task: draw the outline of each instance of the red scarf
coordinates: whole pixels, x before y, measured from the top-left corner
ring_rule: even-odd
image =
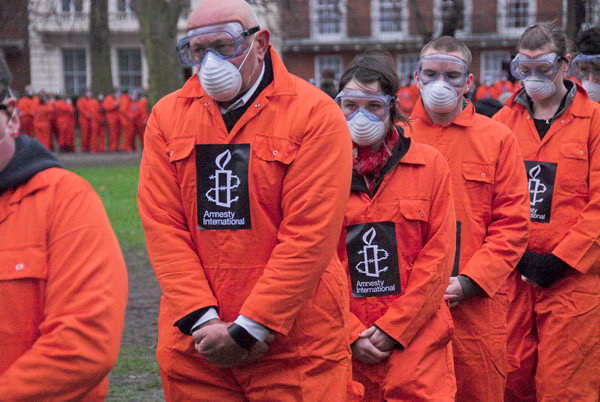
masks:
[[[359,146],[353,143],[353,168],[364,178],[369,192],[372,193],[375,185],[381,174],[383,168],[391,156],[399,140],[399,134],[396,127],[392,127],[386,136],[383,143],[376,152],[369,146]]]

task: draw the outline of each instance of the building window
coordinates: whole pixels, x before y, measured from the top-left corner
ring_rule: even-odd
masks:
[[[68,13],[81,12],[83,11],[83,0],[61,0],[61,11],[64,12]]]
[[[132,13],[133,11],[132,5],[133,1],[134,0],[117,0],[117,11],[119,12],[123,12]]]
[[[505,33],[512,33],[518,35],[522,33],[524,29],[531,25],[535,22],[536,8],[536,0],[498,0],[499,13],[497,14],[501,17],[500,25],[501,31]]]
[[[71,49],[62,49],[63,59],[64,85],[65,93],[73,95],[77,95],[83,93],[85,90],[87,82],[86,65],[86,49],[81,49],[71,48]]]
[[[373,13],[373,20],[375,24],[375,32],[382,33],[394,33],[403,32],[403,28],[407,23],[405,12],[407,9],[405,0],[375,0],[371,3],[374,5]]]
[[[118,63],[119,85],[121,88],[128,89],[138,88],[142,87],[142,67],[141,50],[138,48],[133,48],[131,49],[118,49]]]
[[[506,61],[510,61],[510,52],[504,51],[487,51],[481,53],[481,75],[479,78],[479,82],[484,82],[489,80],[493,82],[497,81],[501,78],[502,74],[502,64]]]
[[[419,58],[419,54],[404,54],[397,57],[397,69],[398,75],[400,79],[404,84],[411,81],[414,75]]]
[[[341,0],[311,0],[311,15],[313,36],[318,37],[341,37],[345,32],[345,1]]]
[[[592,25],[600,24],[600,0],[585,0],[585,23]]]
[[[439,36],[443,34],[444,22],[455,22],[454,31],[455,35],[458,36],[467,34],[471,32],[471,18],[473,13],[472,8],[473,4],[473,0],[435,0],[433,13],[434,15],[434,22],[435,36]]]
[[[316,56],[315,67],[315,81],[316,86],[320,86],[324,78],[325,79],[333,79],[337,85],[337,83],[341,77],[342,69],[342,60],[341,56],[333,55],[323,55],[319,56]]]

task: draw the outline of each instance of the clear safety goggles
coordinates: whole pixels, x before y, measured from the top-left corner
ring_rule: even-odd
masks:
[[[441,76],[445,82],[456,87],[460,87],[464,85],[468,77],[468,65],[461,59],[453,56],[442,54],[433,54],[421,58],[417,64],[416,73],[418,80],[425,85],[436,80]]]
[[[336,96],[335,100],[342,110],[347,120],[350,120],[359,112],[365,111],[364,115],[372,121],[381,121],[386,118],[389,111],[390,106],[393,96],[385,95],[370,94],[357,90],[343,90]]]
[[[212,25],[193,29],[188,31],[185,36],[178,41],[177,46],[177,51],[182,62],[189,66],[197,66],[201,64],[205,56],[209,50],[214,52],[224,59],[230,59],[244,54],[250,46],[249,37],[259,31],[260,27],[258,26],[245,30],[239,22],[230,22],[228,23]]]
[[[592,79],[600,80],[600,54],[596,55],[592,55],[580,54],[571,62],[570,73],[580,79],[587,79],[591,75]]]
[[[517,79],[522,80],[532,76],[539,78],[552,80],[558,71],[561,62],[564,58],[552,52],[534,58],[530,58],[520,53],[511,61],[510,67],[512,75]]]

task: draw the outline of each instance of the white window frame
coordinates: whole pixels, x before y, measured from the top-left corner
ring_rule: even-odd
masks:
[[[145,87],[145,82],[144,53],[142,48],[138,46],[122,46],[115,48],[116,73],[116,77],[117,87],[122,89],[125,88],[121,80],[121,75],[119,54],[121,50],[139,50],[140,54],[140,87],[133,87],[136,88]],[[126,88],[131,88],[130,86]]]
[[[319,87],[321,84],[321,75],[323,70],[330,68],[334,70],[336,74],[335,79],[337,84],[339,80],[343,71],[343,60],[341,55],[319,55],[315,57],[314,63],[315,75],[315,86]],[[326,66],[323,62],[324,60],[335,61],[331,66]]]
[[[128,14],[133,14],[134,12],[132,6],[133,1],[131,0],[124,0],[125,4],[125,10],[119,10],[118,5],[119,7],[119,0],[114,0],[114,10],[119,13]]]
[[[80,91],[76,91],[70,95],[80,95],[84,93],[85,89],[90,86],[90,66],[89,53],[87,47],[62,47],[60,50],[60,59],[62,75],[62,81],[63,93],[67,93],[66,76],[65,51],[73,51],[75,50],[80,51],[84,50],[85,60],[85,67],[84,74],[85,82],[83,87]]]
[[[70,0],[69,3],[69,7],[70,9],[66,11],[63,8],[63,0],[59,0],[59,7],[60,13],[65,14],[70,14],[83,13],[87,11],[86,8],[86,2],[85,0],[81,0],[82,6],[81,5],[81,10],[76,10],[75,5],[75,1],[78,1],[76,0]]]
[[[480,73],[479,82],[483,83],[489,76],[494,82],[499,80],[501,78],[502,68],[502,61],[510,60],[511,56],[510,51],[499,50],[494,50],[490,51],[485,51],[481,52],[480,57]],[[489,68],[490,63],[495,67]],[[488,60],[491,58],[493,60]]]
[[[514,2],[516,0],[498,0],[497,5],[497,31],[501,34],[506,36],[517,37],[521,35],[527,27],[535,23],[537,12],[537,0],[520,0],[528,3],[528,19],[524,27],[514,27],[508,26],[509,21],[508,8],[510,2]]]
[[[473,0],[463,0],[464,5],[463,14],[463,29],[457,30],[455,32],[455,37],[465,37],[469,35],[472,31]],[[434,36],[440,36],[442,31],[443,26],[442,15],[442,4],[444,0],[434,0],[433,17],[434,15]]]
[[[372,36],[385,39],[397,39],[409,36],[409,24],[410,20],[409,13],[408,0],[394,0],[400,3],[401,14],[401,30],[397,31],[381,31],[380,16],[380,8],[382,1],[394,1],[392,0],[371,0],[371,28]]]
[[[419,53],[408,53],[397,55],[396,59],[397,73],[401,81],[409,77],[411,81],[413,79],[416,66],[420,57]]]
[[[586,18],[585,23],[591,25],[596,25],[600,24],[600,0],[586,0]]]
[[[347,7],[346,0],[338,0],[341,10],[340,32],[334,33],[319,33],[319,25],[317,8],[319,0],[310,0],[309,8],[310,30],[311,38],[319,40],[324,40],[341,39],[347,37]]]

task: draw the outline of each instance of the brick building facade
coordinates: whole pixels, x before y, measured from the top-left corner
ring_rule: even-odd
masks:
[[[444,17],[456,10],[453,1],[435,0],[282,0],[286,5],[281,7],[281,19],[283,30],[283,56],[290,71],[306,79],[313,79],[318,86],[323,70],[334,70],[338,76],[356,55],[373,45],[381,45],[388,49],[396,59],[397,70],[402,79],[412,75],[421,47],[431,38],[441,35]],[[518,38],[526,27],[537,22],[553,21],[565,27],[567,23],[568,0],[463,0],[463,10],[455,18],[458,26],[455,35],[469,46],[473,54],[471,70],[481,83],[487,78],[494,80],[500,77],[502,62],[511,60]],[[600,5],[598,0],[587,0],[588,23],[600,24]]]

